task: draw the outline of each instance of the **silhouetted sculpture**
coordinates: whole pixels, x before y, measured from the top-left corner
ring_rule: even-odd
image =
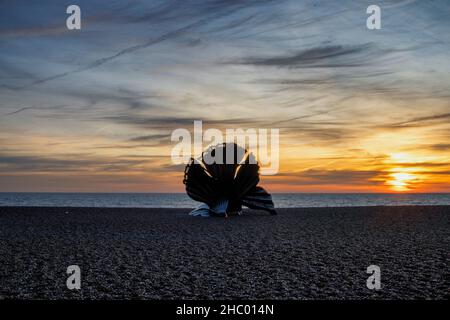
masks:
[[[201,159],[191,159],[186,167],[183,182],[186,186],[186,192],[192,199],[204,203],[191,212],[190,215],[208,216],[213,215],[226,216],[230,214],[240,214],[242,210],[242,205],[252,209],[259,209],[267,211],[272,214],[276,214],[271,195],[265,191],[262,187],[256,186],[259,182],[259,166],[253,155],[243,148],[234,143],[223,143],[210,148],[202,153]]]

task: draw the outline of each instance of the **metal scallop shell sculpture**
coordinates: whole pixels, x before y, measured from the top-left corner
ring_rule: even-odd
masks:
[[[271,195],[258,185],[259,181],[259,166],[252,153],[234,143],[223,143],[207,149],[199,159],[191,158],[185,169],[184,178],[183,182],[186,187],[186,191],[189,197],[196,201],[203,203],[189,214],[197,216],[209,216],[214,215],[223,216],[227,216],[231,214],[240,214],[243,206],[253,209],[265,210],[272,214],[276,214]]]

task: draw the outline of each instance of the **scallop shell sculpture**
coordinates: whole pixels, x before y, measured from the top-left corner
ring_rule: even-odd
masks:
[[[186,191],[190,198],[203,203],[189,214],[196,216],[227,216],[231,214],[240,214],[243,206],[253,209],[265,210],[271,214],[276,214],[271,195],[258,185],[259,181],[259,166],[252,153],[234,143],[223,143],[207,149],[199,159],[191,158],[185,169],[184,178],[183,182],[186,187]]]

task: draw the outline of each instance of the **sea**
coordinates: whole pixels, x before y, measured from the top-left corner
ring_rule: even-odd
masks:
[[[38,206],[61,207],[118,207],[141,208],[195,208],[199,203],[192,200],[185,194],[181,193],[0,193],[0,206]],[[405,193],[401,194],[359,193],[277,193],[272,195],[276,208],[323,207],[375,206],[429,205],[450,205],[450,193],[423,193],[417,194]]]

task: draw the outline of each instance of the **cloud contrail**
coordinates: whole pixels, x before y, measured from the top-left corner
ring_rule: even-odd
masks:
[[[25,89],[34,86],[65,77],[71,74],[77,73],[96,68],[119,57],[154,45],[181,34],[191,29],[204,24],[219,17],[227,15],[239,9],[239,7],[236,7],[223,13],[213,15],[209,17],[203,18],[178,29],[171,31],[156,38],[150,40],[142,44],[132,46],[124,49],[112,55],[102,58],[96,60],[86,65],[76,69],[69,71],[53,75],[49,77],[36,80],[24,86],[18,87],[9,87],[10,89],[17,90]]]

